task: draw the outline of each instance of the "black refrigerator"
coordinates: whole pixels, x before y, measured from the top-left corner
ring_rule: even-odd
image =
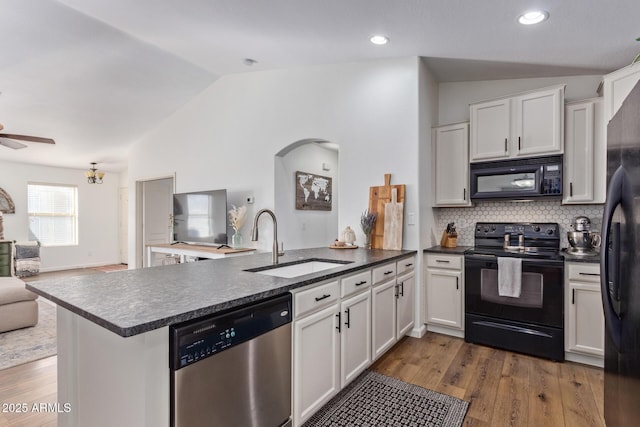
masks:
[[[640,239],[640,84],[637,84],[609,123],[607,129],[607,196],[603,214],[601,262],[601,285],[605,323],[605,366],[604,389],[604,414],[607,427],[640,425],[640,253]]]

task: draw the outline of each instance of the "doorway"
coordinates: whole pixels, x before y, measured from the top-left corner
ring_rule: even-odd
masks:
[[[136,268],[143,267],[148,267],[147,263],[146,250],[147,246],[151,244],[165,244],[171,242],[172,223],[171,219],[173,208],[174,177],[165,177],[161,178],[139,181],[136,182],[137,213],[137,222],[136,233],[138,238]]]

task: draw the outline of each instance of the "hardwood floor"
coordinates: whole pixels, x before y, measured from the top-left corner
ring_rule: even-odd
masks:
[[[461,339],[428,332],[422,339],[405,338],[371,367],[374,371],[466,400],[470,405],[463,426],[541,426],[566,427],[604,426],[603,409],[603,370],[569,362],[559,363],[515,353],[467,343]]]
[[[463,426],[539,426],[568,427],[603,426],[603,370],[569,362],[558,363],[519,354],[466,343],[461,339],[428,332],[422,339],[405,338],[371,367],[374,371],[469,401],[470,405]],[[31,412],[33,405],[56,404],[56,356],[0,371],[0,401],[1,405],[26,403],[28,413],[0,413],[0,427],[56,426],[56,412]]]
[[[55,427],[57,423],[57,415],[53,406],[57,403],[57,358],[53,356],[48,358],[9,368],[0,371],[0,427],[31,427],[38,426]]]

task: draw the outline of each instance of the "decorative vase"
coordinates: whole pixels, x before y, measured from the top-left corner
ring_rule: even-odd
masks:
[[[365,233],[365,237],[364,248],[369,249],[371,249],[371,233]]]
[[[234,231],[236,232],[232,235],[231,247],[234,249],[238,249],[242,248],[243,242],[243,237],[238,231]]]

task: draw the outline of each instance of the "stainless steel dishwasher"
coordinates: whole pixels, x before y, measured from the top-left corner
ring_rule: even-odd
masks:
[[[171,425],[175,427],[224,426],[268,427],[287,426],[291,425],[291,294],[288,293],[226,312],[187,322],[170,327],[171,415]]]

